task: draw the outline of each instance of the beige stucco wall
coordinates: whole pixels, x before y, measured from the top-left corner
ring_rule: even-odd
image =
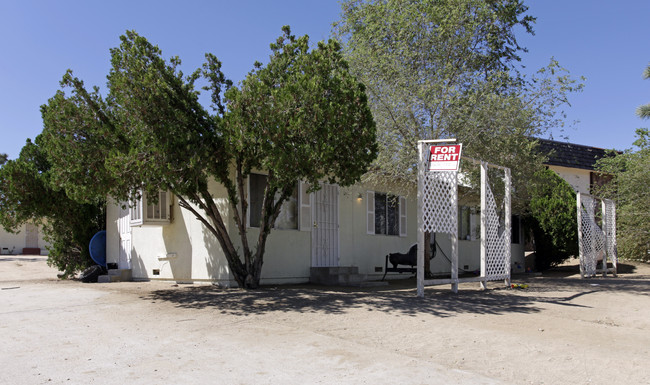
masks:
[[[554,166],[552,165],[548,167],[554,171],[568,183],[573,187],[574,191],[589,194],[590,192],[591,175],[591,171],[582,169],[562,167],[563,166]]]
[[[407,237],[367,233],[367,208],[366,191],[386,192],[386,190],[376,186],[360,185],[340,189],[339,201],[340,225],[340,266],[358,266],[360,274],[367,274],[370,279],[383,277],[383,272],[375,272],[375,267],[384,268],[386,254],[393,252],[406,252],[417,240],[417,224],[415,220],[417,207],[414,198],[407,198]],[[396,191],[395,194],[407,195],[407,191]],[[409,275],[402,274],[405,278]],[[361,199],[358,198],[361,193]]]
[[[27,224],[23,224],[20,228],[19,232],[15,233],[10,233],[0,226],[0,253],[5,254],[7,253],[12,254],[22,254],[24,248],[28,246],[26,243]],[[49,244],[44,240],[41,228],[37,226],[36,229],[38,230],[37,247],[39,247],[41,256],[49,254],[46,248]]]
[[[189,211],[181,209],[174,198],[172,223],[164,226],[145,226],[132,228],[132,274],[135,279],[162,279],[180,282],[212,282],[228,286],[236,285],[230,274],[226,260],[216,238]],[[391,252],[406,252],[417,239],[416,201],[414,192],[397,192],[407,197],[407,236],[394,236],[367,234],[366,191],[384,192],[380,187],[357,185],[339,189],[339,266],[357,266],[360,274],[367,274],[369,279],[379,279],[383,274],[385,255]],[[310,276],[312,231],[273,229],[267,240],[262,273],[262,284],[296,283],[307,282]],[[107,261],[117,261],[119,250],[119,238],[116,221],[119,211],[117,206],[108,206],[107,213]],[[234,219],[228,214],[230,210],[223,187],[214,182],[210,187],[220,206],[236,248],[242,249]],[[459,266],[468,265],[469,271],[480,268],[479,241],[459,241]],[[450,263],[440,253],[432,262],[432,273],[449,273]],[[523,245],[513,245],[513,263],[519,261],[523,264]],[[449,236],[438,235],[438,241],[445,254],[450,255]],[[259,230],[251,227],[248,231],[249,245],[256,245]],[[392,277],[409,278],[408,273]],[[158,276],[152,273],[158,269]],[[379,266],[383,271],[376,271]]]

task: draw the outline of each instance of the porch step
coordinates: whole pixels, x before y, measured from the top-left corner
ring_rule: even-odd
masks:
[[[377,286],[375,282],[367,282],[367,275],[358,273],[358,267],[312,267],[310,270],[310,282],[316,284],[332,286],[349,286],[362,287]]]
[[[98,277],[98,283],[104,283],[119,282],[132,281],[132,269],[109,269],[107,275],[102,275]]]

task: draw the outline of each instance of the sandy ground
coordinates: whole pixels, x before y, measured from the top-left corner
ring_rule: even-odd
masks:
[[[618,277],[581,280],[575,265],[567,265],[543,276],[515,276],[512,282],[529,284],[529,289],[505,289],[493,282],[487,291],[478,291],[478,284],[461,284],[459,294],[450,293],[448,285],[428,288],[424,300],[415,297],[414,280],[394,281],[387,287],[366,289],[289,286],[271,287],[249,292],[221,289],[208,285],[176,285],[164,282],[93,284],[56,280],[56,272],[46,266],[44,257],[0,256],[0,383],[13,384],[127,384],[164,383],[257,384],[650,384],[650,265],[623,263]]]

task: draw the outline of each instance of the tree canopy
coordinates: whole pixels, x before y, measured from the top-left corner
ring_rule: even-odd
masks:
[[[375,125],[368,107],[364,86],[351,75],[337,41],[320,42],[310,51],[308,36],[297,38],[284,26],[282,35],[271,46],[271,55],[266,66],[258,63],[241,84],[234,87],[221,71],[221,64],[215,55],[207,54],[204,66],[186,77],[178,68],[181,62],[177,56],[165,61],[160,49],[132,30],[122,36],[120,46],[111,50],[111,69],[107,80],[108,95],[104,98],[97,88],[89,92],[81,81],[68,70],[62,81],[62,89],[42,107],[44,125],[43,142],[53,169],[52,178],[76,199],[87,200],[107,194],[119,201],[130,201],[142,193],[154,196],[159,189],[173,191],[181,207],[191,212],[217,239],[223,250],[232,274],[240,287],[255,288],[259,283],[266,240],[284,202],[292,192],[298,179],[309,183],[317,190],[322,179],[345,186],[358,181],[376,155]],[[261,230],[255,246],[248,244],[246,178],[255,170],[268,173],[259,226]],[[218,205],[208,187],[212,180],[223,185],[228,195],[229,209]],[[211,93],[211,111],[200,104],[195,84],[200,78],[208,85],[203,88]],[[224,217],[233,217],[240,235],[241,250],[228,230]]]
[[[9,231],[18,231],[24,223],[31,222],[42,225],[44,237],[49,244],[48,264],[56,267],[68,277],[91,263],[88,246],[90,240],[96,232],[105,228],[105,219],[104,198],[92,202],[79,203],[71,199],[51,181],[51,165],[39,144],[41,139],[39,135],[33,143],[29,139],[17,159],[8,161],[0,169],[0,225]]]
[[[617,245],[619,257],[626,259],[650,261],[650,211],[647,204],[650,194],[648,188],[648,182],[650,178],[650,130],[641,128],[636,130],[637,139],[634,143],[634,147],[614,156],[601,159],[598,164],[598,169],[613,178],[610,182],[602,186],[598,193],[602,197],[613,199],[616,203],[617,229]]]
[[[555,60],[532,76],[523,76],[516,65],[525,49],[517,43],[516,29],[532,34],[535,18],[527,14],[527,7],[520,0],[424,0],[344,0],[341,20],[334,24],[334,34],[345,42],[345,53],[353,71],[367,86],[371,108],[378,128],[379,155],[367,179],[379,179],[389,183],[414,183],[417,157],[417,140],[455,138],[464,145],[464,153],[469,156],[512,168],[515,185],[515,204],[522,210],[528,197],[527,182],[541,166],[545,156],[534,151],[535,143],[531,138],[543,136],[548,128],[561,126],[563,122],[562,108],[568,104],[567,94],[582,88]]]
[[[619,256],[626,259],[650,261],[650,211],[647,204],[649,196],[647,184],[650,179],[650,131],[646,128],[640,128],[636,130],[636,138],[632,148],[628,149],[621,153],[612,152],[612,156],[601,159],[598,164],[597,168],[606,175],[612,178],[610,182],[600,187],[597,193],[603,197],[613,199],[617,205],[617,245]],[[650,105],[642,105],[637,108],[637,115],[643,119],[650,119]],[[650,64],[644,71],[643,75],[645,79],[650,79]]]

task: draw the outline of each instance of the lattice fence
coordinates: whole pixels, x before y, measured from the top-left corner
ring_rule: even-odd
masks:
[[[424,296],[424,286],[450,283],[454,292],[458,290],[458,282],[481,282],[482,287],[490,280],[505,280],[509,285],[510,275],[511,246],[510,200],[510,170],[506,168],[463,158],[472,163],[481,165],[481,276],[473,278],[458,278],[458,171],[449,171],[427,172],[428,142],[419,142],[419,151],[420,157],[418,175],[418,245],[418,296]],[[424,279],[424,235],[426,231],[449,234],[451,242],[451,279]],[[494,184],[503,183],[501,206],[497,204],[488,175],[488,167],[499,170],[501,177],[494,179]]]
[[[601,200],[586,194],[578,193],[577,197],[580,270],[582,277],[592,277],[600,272],[606,275],[608,271],[616,275],[617,262],[616,239],[616,210],[614,202],[610,200]],[[612,263],[612,268],[608,268],[608,262]],[[600,261],[601,269],[597,268]]]
[[[505,185],[503,200],[503,206],[499,207],[492,191],[487,162],[481,164],[482,172],[482,188],[485,188],[485,195],[482,199],[482,226],[485,227],[485,236],[486,242],[485,249],[485,277],[486,281],[499,280],[510,280],[511,250],[510,195],[510,169],[502,169],[503,173],[503,178],[500,182]]]
[[[422,185],[422,208],[421,213],[423,226],[421,231],[452,234],[457,234],[458,230],[458,208],[457,171],[443,171],[445,172],[427,173],[423,175]]]

